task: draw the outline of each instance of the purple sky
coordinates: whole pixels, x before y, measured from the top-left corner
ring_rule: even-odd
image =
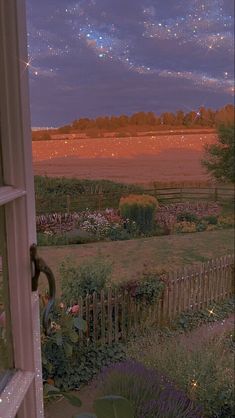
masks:
[[[204,105],[215,109],[233,101],[233,29],[233,18],[233,0],[86,0],[28,0],[28,36],[32,126],[56,126],[68,123],[81,117],[94,117],[102,115],[131,114],[138,111],[153,111],[158,113],[180,109],[186,112]]]

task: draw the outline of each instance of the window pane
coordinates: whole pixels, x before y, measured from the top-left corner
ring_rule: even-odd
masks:
[[[6,241],[5,229],[4,214],[4,207],[0,207],[0,392],[2,391],[6,384],[9,380],[12,374],[13,364],[12,347],[12,343],[10,321],[9,299],[8,282],[7,264]]]

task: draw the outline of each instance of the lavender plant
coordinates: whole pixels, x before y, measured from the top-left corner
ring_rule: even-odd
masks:
[[[202,408],[190,400],[183,391],[176,390],[171,382],[163,375],[152,369],[148,369],[143,365],[137,362],[129,360],[118,364],[103,371],[102,378],[102,392],[107,395],[113,393],[124,397],[130,401],[134,409],[136,418],[184,418],[198,418],[202,417]]]

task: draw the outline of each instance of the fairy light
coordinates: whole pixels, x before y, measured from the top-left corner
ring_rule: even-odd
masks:
[[[191,384],[193,388],[196,388],[198,386],[198,382],[194,380],[192,380]]]
[[[216,315],[213,309],[209,309],[211,310],[208,310],[208,313],[211,315]]]

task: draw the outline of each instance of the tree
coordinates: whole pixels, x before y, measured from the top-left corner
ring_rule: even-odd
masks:
[[[176,119],[174,114],[170,112],[166,112],[161,115],[163,124],[167,126],[171,126],[175,124]]]
[[[234,124],[229,124],[227,125],[221,125],[218,129],[218,139],[216,144],[206,145],[205,149],[206,151],[206,158],[201,162],[213,176],[217,179],[221,180],[225,180],[235,182],[235,149],[234,128]]]
[[[185,116],[183,111],[179,110],[178,112],[177,110],[176,117],[176,124],[179,126],[183,125],[184,119]]]

